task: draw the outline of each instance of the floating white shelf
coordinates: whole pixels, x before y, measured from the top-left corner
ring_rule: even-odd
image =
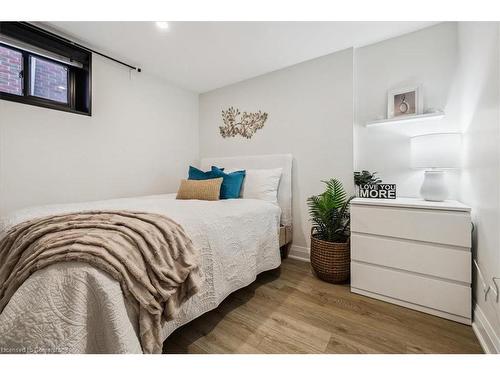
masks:
[[[371,121],[366,123],[366,127],[384,126],[385,125],[398,124],[415,122],[419,122],[433,120],[437,120],[443,118],[445,114],[441,111],[436,111],[438,112],[429,113],[418,115],[411,115],[379,120]]]

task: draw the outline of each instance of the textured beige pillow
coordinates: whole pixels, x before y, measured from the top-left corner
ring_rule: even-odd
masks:
[[[176,199],[194,199],[212,201],[219,200],[220,191],[223,178],[218,178],[203,180],[181,180],[180,186],[178,190]]]

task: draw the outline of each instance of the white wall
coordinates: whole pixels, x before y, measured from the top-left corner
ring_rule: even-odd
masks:
[[[180,178],[185,176],[187,165],[198,159],[198,95],[160,82],[144,73],[129,74],[128,69],[94,55],[93,70],[93,115],[89,117],[0,100],[0,215],[24,206],[77,201],[82,201],[176,191]]]
[[[476,326],[482,336],[490,339],[490,351],[496,344],[496,351],[500,353],[500,304],[496,302],[494,292],[490,291],[485,302],[483,288],[483,283],[494,287],[492,276],[500,277],[500,138],[499,89],[500,78],[499,71],[499,29],[497,23],[484,23],[462,22],[458,26],[459,65],[457,79],[460,95],[460,123],[464,133],[464,168],[462,172],[460,199],[473,208],[473,219],[475,226],[473,240],[474,256],[480,266],[481,274],[474,268],[474,299],[480,309],[476,309],[474,318]]]
[[[410,169],[410,136],[431,132],[457,131],[458,127],[455,100],[456,91],[454,87],[457,61],[457,48],[456,23],[442,23],[432,27],[364,47],[355,50],[355,83],[354,166],[355,170],[363,170],[378,171],[384,182],[397,184],[398,196],[418,197],[424,171]],[[366,128],[366,122],[387,117],[387,90],[421,84],[424,100],[424,111],[434,108],[444,110],[447,116],[442,120],[429,122],[422,124],[417,123]],[[458,172],[450,172],[448,176],[451,186],[456,186],[458,182]],[[456,198],[458,189],[454,189],[451,194]]]
[[[290,153],[294,154],[293,198],[294,236],[293,240],[295,248],[304,251],[309,241],[310,223],[307,211],[306,197],[323,192],[323,184],[319,181],[335,177],[341,179],[349,192],[353,191],[352,130],[353,113],[352,108],[352,66],[353,50],[349,49],[300,64],[200,95],[200,157],[248,155],[280,153]],[[231,106],[236,107],[243,111],[256,111],[261,110],[269,114],[265,127],[257,132],[250,140],[239,137],[223,139],[219,133],[219,127],[222,123],[221,111]]]

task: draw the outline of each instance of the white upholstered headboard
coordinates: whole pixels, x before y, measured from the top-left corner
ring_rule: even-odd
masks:
[[[282,174],[278,190],[278,202],[282,211],[281,218],[281,225],[292,225],[292,154],[276,154],[274,155],[240,156],[236,157],[221,157],[203,158],[201,161],[201,168],[205,170],[210,169],[212,165],[232,169],[261,169],[282,168]]]

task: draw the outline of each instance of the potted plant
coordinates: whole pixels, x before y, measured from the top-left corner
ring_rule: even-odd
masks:
[[[350,224],[349,205],[354,196],[348,197],[341,182],[335,178],[328,181],[321,181],[326,184],[326,188],[325,192],[319,195],[308,198],[307,202],[309,207],[309,211],[313,224],[311,231],[311,249],[310,258],[312,267],[318,277],[323,280],[333,283],[341,283],[349,280],[350,270]]]
[[[358,196],[359,196],[359,192],[360,186],[367,184],[379,184],[383,181],[382,180],[376,176],[377,172],[372,173],[366,170],[360,171],[362,172],[356,171],[354,173],[354,182],[357,187]]]

